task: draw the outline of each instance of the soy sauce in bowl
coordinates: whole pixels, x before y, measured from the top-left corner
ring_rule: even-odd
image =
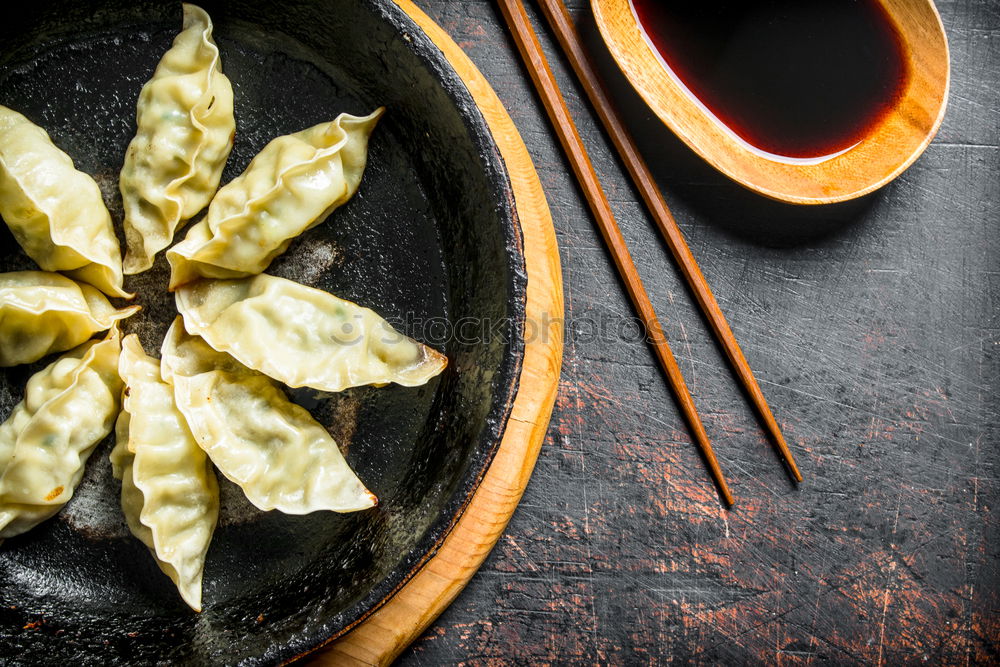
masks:
[[[835,155],[855,146],[883,120],[905,91],[909,74],[900,35],[877,0],[745,0],[738,2],[694,0],[630,0],[637,19],[672,76],[687,89],[690,96],[753,151],[779,161],[810,160]]]

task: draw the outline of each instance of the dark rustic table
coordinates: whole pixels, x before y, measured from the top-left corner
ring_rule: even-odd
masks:
[[[706,167],[655,121],[609,64],[583,0],[571,6],[636,135],[786,434],[807,481],[796,489],[786,476],[673,265],[546,31],[541,34],[691,389],[739,504],[723,511],[651,351],[635,335],[629,304],[495,7],[489,1],[419,0],[419,4],[460,43],[494,86],[518,125],[545,185],[561,247],[566,301],[566,351],[559,399],[533,479],[504,537],[465,592],[402,658],[402,664],[565,662],[647,664],[666,662],[996,663],[1000,658],[1000,532],[997,524],[1000,340],[1000,7],[997,2],[938,0],[952,50],[952,81],[948,112],[937,138],[915,165],[879,193],[853,205],[810,209],[781,206],[750,195]]]

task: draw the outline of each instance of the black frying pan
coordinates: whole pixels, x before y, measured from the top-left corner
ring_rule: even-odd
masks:
[[[203,613],[191,613],[142,545],[128,533],[118,506],[118,485],[109,472],[110,439],[95,451],[76,497],[55,518],[0,547],[0,662],[61,664],[148,662],[262,664],[288,661],[347,630],[394,593],[434,550],[461,513],[500,443],[521,364],[525,285],[520,232],[504,167],[477,107],[442,55],[400,9],[386,0],[239,1],[201,2],[216,22],[215,34],[236,93],[237,138],[223,181],[237,175],[268,140],[348,112],[364,114],[380,104],[389,108],[371,141],[370,160],[359,194],[322,225],[304,235],[268,272],[317,286],[375,309],[413,336],[447,352],[451,366],[441,378],[422,388],[359,388],[331,397],[294,393],[347,449],[350,463],[382,502],[370,511],[345,516],[322,512],[300,517],[256,511],[236,487],[220,478],[223,512],[206,564]],[[5,6],[0,27],[0,100],[43,126],[81,169],[97,177],[120,231],[121,207],[116,178],[134,128],[134,109],[140,88],[181,26],[180,2],[33,0]],[[165,291],[167,271],[161,255],[153,271],[127,279],[126,289],[139,291],[144,311],[126,325],[154,352],[175,312]],[[0,419],[22,398],[25,381],[50,360],[0,371]],[[0,271],[35,268],[0,225]],[[463,322],[460,338],[447,335]]]

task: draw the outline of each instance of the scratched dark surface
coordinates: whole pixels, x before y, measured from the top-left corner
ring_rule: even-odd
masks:
[[[1000,343],[1000,2],[938,1],[952,52],[952,80],[948,112],[941,130],[924,155],[897,180],[861,204],[807,210],[763,202],[712,172],[657,124],[617,77],[609,77],[659,181],[785,432],[807,481],[797,489],[790,484],[696,308],[560,58],[552,62],[666,328],[738,503],[731,513],[721,508],[660,371],[645,344],[613,332],[631,309],[497,11],[489,1],[417,0],[473,58],[509,109],[532,154],[548,196],[560,245],[568,320],[565,359],[557,407],[531,483],[505,535],[465,592],[400,659],[403,665],[528,663],[737,663],[968,664],[1000,661],[1000,532],[997,525]],[[614,74],[597,40],[585,1],[571,6],[606,75]],[[554,44],[546,31],[541,38],[552,59]]]

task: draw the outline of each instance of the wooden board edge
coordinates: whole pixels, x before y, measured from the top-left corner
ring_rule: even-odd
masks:
[[[525,264],[527,273],[526,344],[519,387],[499,450],[465,512],[438,551],[394,597],[353,630],[308,658],[314,667],[330,665],[384,665],[390,663],[443,612],[470,580],[502,534],[526,487],[545,436],[558,389],[563,343],[563,298],[561,268],[555,233],[544,192],[525,144],[496,93],[465,53],[435,22],[409,0],[394,0],[438,46],[462,79],[483,114],[508,169],[524,239]]]

